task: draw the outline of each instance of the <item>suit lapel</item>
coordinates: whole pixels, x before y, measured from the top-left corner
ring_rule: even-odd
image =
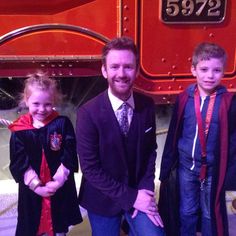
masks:
[[[108,91],[106,90],[103,94],[101,101],[101,124],[104,131],[105,132],[113,133],[112,134],[117,142],[113,145],[117,145],[121,151],[121,161],[122,159],[126,166],[127,165],[126,161],[125,152],[124,141],[122,137],[120,129],[119,124],[116,117],[109,99],[108,95]]]
[[[136,180],[138,177],[138,170],[140,169],[140,165],[142,165],[142,163],[140,163],[141,157],[140,158],[140,153],[142,153],[142,150],[141,150],[143,139],[142,130],[144,130],[143,122],[142,117],[142,100],[141,102],[139,98],[134,92],[134,99],[135,109],[134,109],[132,122],[130,128],[135,130],[135,135],[137,136],[136,151],[137,149],[136,156],[136,165],[135,163],[136,169]]]
[[[103,124],[102,123],[103,127],[107,127],[112,130],[108,130],[108,132],[113,132],[118,133],[119,131],[119,125],[114,112],[112,108],[112,106],[109,99],[107,90],[106,90],[103,95],[101,102],[102,111],[101,116]]]

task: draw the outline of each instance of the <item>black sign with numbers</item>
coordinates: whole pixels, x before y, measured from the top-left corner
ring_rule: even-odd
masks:
[[[172,24],[177,23],[185,24],[192,23],[218,23],[223,21],[225,17],[227,0],[161,0],[161,18],[164,23]]]

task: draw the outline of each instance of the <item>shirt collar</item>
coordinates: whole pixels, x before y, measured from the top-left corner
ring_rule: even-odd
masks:
[[[124,102],[124,101],[118,98],[111,93],[110,88],[108,88],[108,96],[111,103],[112,107],[114,111],[118,110],[120,107]],[[132,91],[131,95],[128,100],[125,101],[133,110],[135,107],[133,93]]]

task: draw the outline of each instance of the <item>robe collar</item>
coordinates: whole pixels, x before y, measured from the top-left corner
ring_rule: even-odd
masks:
[[[35,129],[35,127],[33,125],[33,120],[31,115],[29,114],[31,113],[25,113],[27,114],[22,115],[16,120],[11,124],[8,127],[12,132],[17,131],[33,129]],[[53,111],[47,118],[44,122],[43,121],[44,125],[46,125],[53,120],[59,115],[56,111]]]

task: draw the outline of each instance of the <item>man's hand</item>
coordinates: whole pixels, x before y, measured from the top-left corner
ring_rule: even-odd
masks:
[[[154,192],[144,189],[140,189],[142,190],[138,190],[138,194],[134,204],[133,206],[134,208],[147,214],[154,215],[157,210],[156,205],[156,204],[154,196]]]
[[[135,202],[133,206],[135,209],[133,213],[132,218],[137,217],[135,216],[139,213],[137,212],[140,211],[144,212],[153,223],[157,226],[164,227],[163,221],[162,220],[158,212],[158,211],[155,199],[155,193],[149,190],[143,189],[139,190],[138,189],[138,194]]]
[[[163,222],[157,210],[156,213],[151,215],[147,214],[147,217],[157,226],[159,226],[163,228],[164,226]],[[135,218],[137,216],[138,212],[138,211],[139,210],[135,209],[133,214],[132,217],[133,218]]]
[[[158,212],[157,211],[155,215],[148,215],[147,213],[148,218],[157,226],[159,226],[163,228],[164,226],[163,222]]]

